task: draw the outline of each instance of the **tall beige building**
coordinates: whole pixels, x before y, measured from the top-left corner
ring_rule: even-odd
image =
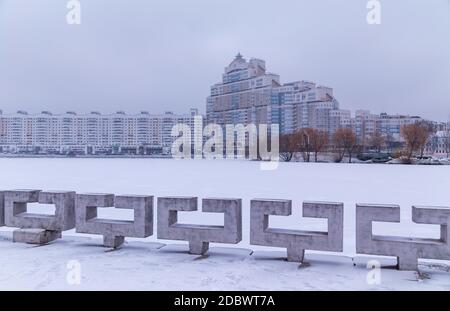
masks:
[[[273,89],[280,86],[279,76],[275,74],[267,73],[265,61],[257,59],[245,60],[239,53],[227,68],[225,68],[221,83],[216,84],[211,87],[211,95],[207,100],[207,122],[221,124],[242,124],[246,125],[250,123],[258,124],[263,123],[270,123],[270,112]]]
[[[339,110],[339,104],[333,95],[333,90],[327,87],[319,86],[312,82],[306,81],[301,81],[284,84],[280,83],[280,75],[267,72],[265,61],[253,58],[248,61],[239,53],[225,70],[222,76],[222,81],[212,86],[210,95],[207,99],[207,122],[223,125],[230,124],[279,124],[282,133],[291,133],[301,128],[312,127],[331,132],[331,111]]]

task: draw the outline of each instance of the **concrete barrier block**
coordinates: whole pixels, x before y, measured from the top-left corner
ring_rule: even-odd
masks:
[[[37,203],[38,201],[40,190],[14,190],[12,191],[5,191],[5,222],[6,226],[11,227],[21,227],[21,222],[24,222],[23,217],[27,212],[27,203]]]
[[[303,231],[299,230],[289,230],[269,227],[269,215],[286,216],[292,215],[292,201],[288,200],[258,200],[251,200],[250,243],[253,245],[287,248],[287,257],[288,261],[297,262],[303,262],[305,250],[310,250],[336,252],[343,252],[343,203],[307,202],[303,203],[303,217],[326,218],[328,221],[328,232]]]
[[[127,237],[145,238],[153,234],[153,196],[139,196],[135,195],[115,196],[112,194],[78,194],[76,206],[76,229],[77,233],[97,234],[104,236],[104,247],[116,248],[122,245]],[[114,207],[120,209],[130,209],[134,210],[134,221],[97,219],[97,208]]]
[[[450,260],[450,237],[448,228],[450,224],[450,208],[446,207],[412,207],[412,219],[415,223],[422,224],[426,224],[441,225],[441,230],[440,239],[427,239],[404,237],[373,235],[373,222],[389,222],[400,223],[400,206],[396,205],[387,205],[357,204],[356,209],[356,250],[358,254],[389,256],[397,257],[399,270],[418,270],[418,259]]]
[[[182,211],[186,212],[197,211],[197,198],[193,197],[167,197],[165,198],[158,198],[158,239],[173,240],[181,240],[189,242],[189,249],[191,254],[203,255],[206,254],[209,248],[209,243],[215,243],[238,244],[242,239],[242,199],[202,199],[202,211],[213,213],[224,213],[224,226],[193,225],[187,224],[178,224],[178,212]]]
[[[39,198],[38,200],[40,204],[51,204],[55,205],[55,217],[52,217],[47,227],[45,224],[40,228],[44,228],[48,230],[56,230],[63,231],[70,230],[74,228],[76,223],[75,218],[75,199],[76,193],[72,191],[44,191],[39,193]]]
[[[13,233],[13,238],[14,242],[21,242],[33,244],[44,244],[61,237],[61,232],[75,228],[75,192],[63,191],[49,191],[43,192],[39,190],[15,190],[5,192],[5,222],[7,226],[22,228]],[[33,214],[27,212],[27,205],[30,203],[51,204],[55,205],[55,215]]]
[[[43,192],[39,190],[19,190],[15,191],[6,191],[5,198],[6,225],[10,227],[18,227],[24,229],[43,229],[53,231],[65,231],[75,228],[75,192],[63,191],[49,191]],[[27,203],[51,204],[55,206],[55,215],[33,214],[27,212]]]

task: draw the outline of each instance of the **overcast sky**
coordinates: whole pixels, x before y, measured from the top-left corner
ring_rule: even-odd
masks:
[[[382,0],[382,25],[368,25],[366,21],[366,0],[153,0],[82,0],[82,25],[70,25],[66,24],[67,0],[0,0],[0,109],[7,113],[22,109],[34,112],[49,110],[58,113],[70,110],[85,112],[96,110],[106,113],[122,110],[133,113],[143,110],[159,113],[170,110],[180,113],[187,112],[190,106],[205,110],[205,101],[211,85],[220,81],[223,70],[239,51],[245,56],[265,59],[269,71],[280,74],[282,82],[301,80],[311,80],[334,88],[336,96],[344,109],[369,109],[376,113],[382,112],[412,114],[439,120],[447,120],[450,116],[450,0]]]

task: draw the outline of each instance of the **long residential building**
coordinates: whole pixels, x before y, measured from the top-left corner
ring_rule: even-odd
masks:
[[[418,116],[400,115],[390,115],[386,113],[374,114],[367,110],[356,110],[352,126],[358,139],[360,144],[363,145],[376,133],[378,133],[386,138],[386,141],[393,144],[402,142],[401,131],[402,126],[408,125],[425,121],[425,120]]]
[[[120,111],[110,115],[104,115],[98,112],[80,115],[74,112],[68,112],[56,115],[44,110],[41,114],[29,114],[25,111],[19,111],[14,114],[5,115],[0,112],[0,151],[10,153],[45,153],[66,154],[70,153],[79,154],[169,154],[173,141],[177,138],[170,135],[175,124],[185,124],[190,126],[192,132],[198,123],[194,122],[195,117],[199,115],[197,109],[191,109],[190,114],[176,115],[170,112],[160,115],[153,115],[147,112],[134,115],[129,115],[124,112]]]

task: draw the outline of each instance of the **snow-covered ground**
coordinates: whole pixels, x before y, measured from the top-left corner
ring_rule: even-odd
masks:
[[[411,272],[400,272],[389,268],[381,270],[381,284],[368,284],[366,263],[371,258],[355,256],[355,203],[398,204],[402,206],[402,224],[375,224],[375,234],[439,238],[439,227],[413,224],[411,220],[411,205],[427,205],[450,206],[450,166],[414,166],[282,163],[276,171],[262,171],[258,162],[236,161],[184,161],[145,159],[0,159],[0,189],[74,190],[78,192],[102,192],[120,194],[147,194],[157,196],[186,196],[243,198],[244,238],[237,246],[214,244],[208,257],[199,257],[186,254],[187,247],[184,243],[169,241],[158,241],[154,236],[147,239],[132,239],[120,250],[109,252],[100,247],[100,237],[75,234],[73,230],[64,233],[64,238],[46,246],[36,247],[11,242],[11,228],[0,228],[0,289],[73,289],[77,290],[106,289],[193,290],[242,290],[373,289],[450,290],[450,262],[421,261],[421,275]],[[325,230],[326,221],[301,218],[301,201],[336,201],[345,203],[344,254],[307,253],[307,264],[301,266],[281,260],[285,255],[282,249],[249,246],[249,201],[254,198],[293,199],[294,213],[291,217],[274,217],[270,226],[296,229]],[[183,213],[180,221],[201,224],[222,224],[223,216],[200,213]],[[66,278],[68,272],[67,263],[72,260],[80,261],[82,280],[79,286],[68,285]],[[99,215],[104,217],[132,219],[130,211],[107,209]],[[379,258],[387,268],[396,262],[391,258]]]

